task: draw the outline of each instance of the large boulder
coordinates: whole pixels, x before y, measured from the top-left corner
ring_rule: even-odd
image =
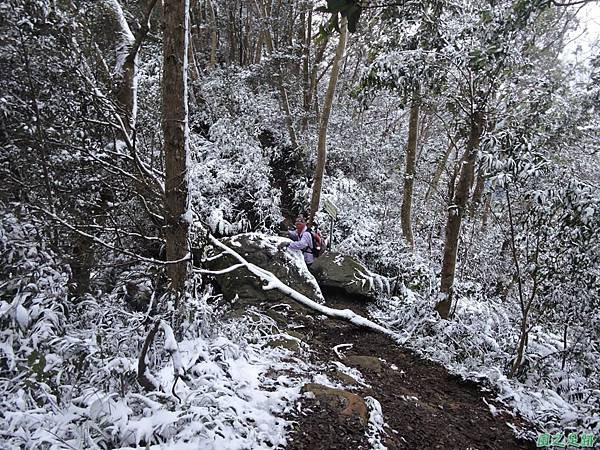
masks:
[[[310,299],[323,304],[324,299],[318,284],[313,276],[308,270],[301,253],[297,251],[280,250],[277,245],[290,240],[284,238],[253,233],[247,233],[221,239],[221,242],[244,257],[247,261],[274,274],[282,282]],[[225,298],[229,300],[236,299],[237,308],[243,308],[247,305],[257,303],[261,301],[276,302],[286,302],[296,309],[305,312],[296,302],[290,301],[286,295],[275,289],[267,290],[263,289],[264,284],[259,278],[243,266],[232,271],[215,276],[216,280]],[[205,263],[206,268],[215,271],[224,270],[240,262],[227,253],[220,257]],[[215,247],[213,255],[221,253],[221,249]]]
[[[389,293],[389,281],[384,277],[382,277],[370,271],[362,264],[354,258],[335,252],[326,252],[315,260],[311,267],[311,271],[314,275],[317,281],[323,290],[340,291],[348,295],[353,297],[367,300],[376,298],[378,293]]]

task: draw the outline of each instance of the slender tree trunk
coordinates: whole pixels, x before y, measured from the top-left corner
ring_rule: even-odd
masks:
[[[316,213],[319,207],[323,180],[326,160],[326,149],[327,129],[339,73],[340,64],[343,58],[346,45],[347,27],[347,19],[343,18],[341,23],[340,34],[335,56],[333,63],[329,82],[322,111],[320,125],[318,140],[317,157],[310,209],[309,224],[312,224]]]
[[[429,132],[432,121],[431,118],[431,113],[427,111],[420,111],[420,117],[419,121],[420,123],[419,127],[418,138],[416,146],[417,150],[417,164],[420,159],[422,155],[423,150],[427,142],[429,136]]]
[[[115,69],[117,77],[117,87],[115,93],[115,97],[120,110],[123,123],[127,128],[128,133],[134,131],[137,112],[137,62],[139,50],[143,40],[149,32],[150,25],[149,19],[158,0],[148,0],[145,9],[140,28],[134,37],[126,20],[121,6],[118,0],[107,0],[107,4],[113,15],[118,28],[121,40],[117,47],[117,63]]]
[[[117,36],[119,40],[116,47],[116,55],[115,76],[117,84],[114,94],[123,123],[127,128],[128,133],[132,131],[135,125],[135,118],[137,106],[136,97],[136,73],[137,51],[133,52],[136,39],[132,32],[126,19],[121,5],[118,0],[107,0],[106,4],[111,13],[118,30]]]
[[[414,180],[416,168],[416,155],[418,135],[419,115],[419,111],[418,88],[414,88],[410,110],[408,137],[408,141],[406,149],[404,182],[403,191],[403,199],[401,207],[401,226],[404,238],[411,249],[414,248],[414,242],[412,228],[412,221],[411,217]]]
[[[318,73],[318,68],[323,59],[328,41],[328,37],[326,37],[320,46],[316,51],[315,58],[311,69],[309,86],[305,106],[305,114],[307,118],[306,127],[302,129],[306,131],[308,124],[308,118],[312,104],[314,104],[315,115],[318,122],[320,113],[319,112],[317,97],[317,91],[318,83],[317,79]]]
[[[238,39],[239,47],[238,51],[239,55],[239,62],[240,66],[244,66],[244,15],[243,10],[244,12],[244,6],[242,2],[240,2],[240,6],[238,16]]]
[[[478,208],[481,202],[482,196],[484,189],[484,181],[485,181],[483,173],[483,169],[480,164],[480,166],[477,171],[477,177],[476,175],[475,185],[472,196],[469,211],[470,216],[473,217],[477,211]]]
[[[166,254],[168,261],[184,260],[190,253],[188,236],[189,232],[189,217],[187,213],[189,204],[188,181],[188,88],[187,84],[188,50],[188,22],[189,0],[164,0],[163,27],[164,31],[163,45],[162,114],[162,125],[164,137],[163,149],[165,161],[165,210],[166,232]],[[188,259],[177,263],[173,263],[168,265],[172,291],[183,293],[190,268]]]
[[[231,10],[231,6],[228,6],[226,13],[227,15],[225,21],[227,24],[228,40],[229,46],[227,50],[227,58],[226,63],[230,66],[235,63],[236,43],[235,18]]]
[[[491,194],[488,192],[485,196],[484,201],[481,226],[482,230],[486,228],[489,216],[491,212]]]
[[[482,112],[476,112],[472,118],[469,139],[461,163],[457,185],[450,205],[448,211],[441,277],[441,284],[440,291],[444,298],[435,306],[442,319],[448,319],[452,302],[452,296],[455,277],[456,261],[461,225],[469,197],[469,193],[473,178],[474,166],[480,139],[483,129],[484,116]]]
[[[262,52],[264,37],[264,32],[260,31],[258,35],[257,42],[255,50],[255,55],[253,59],[255,64],[259,64],[261,61],[262,56]]]
[[[283,83],[283,67],[280,63],[276,63],[277,73],[275,77],[278,90],[280,95],[281,105],[284,111],[284,118],[292,146],[295,150],[298,146],[298,143],[288,98],[287,92]],[[265,37],[267,49],[271,56],[274,52],[275,46],[272,29],[268,27],[265,33]],[[268,18],[265,14],[264,19]]]
[[[193,40],[191,34],[190,36],[188,48],[189,73],[191,82],[197,82],[200,78],[200,70],[196,60],[194,40]]]
[[[517,282],[519,304],[521,312],[521,322],[519,343],[517,349],[517,353],[508,377],[513,378],[522,364],[528,342],[529,330],[529,314],[531,306],[536,294],[537,288],[537,283],[536,278],[533,278],[533,285],[529,298],[525,300],[524,284],[517,251],[513,216],[509,189],[507,187],[506,192],[507,207],[510,230],[510,244],[512,256],[515,267],[515,278]]]
[[[304,111],[301,123],[301,131],[306,132],[308,125],[308,117],[310,109],[310,70],[309,66],[310,58],[310,49],[312,37],[312,9],[309,10],[306,20],[304,18],[305,14],[303,10],[301,20],[303,28],[303,53],[302,57],[303,71],[303,107]]]
[[[563,334],[563,352],[561,360],[561,370],[564,370],[566,365],[567,356],[568,338],[568,333],[569,323],[565,323],[564,325]]]
[[[435,191],[436,193],[438,184],[445,167],[446,167],[450,154],[454,145],[452,141],[450,141],[444,154],[440,158],[437,165],[425,196],[424,202],[430,201],[429,200]]]
[[[93,246],[94,242],[93,239],[78,235],[73,236],[74,243],[72,247],[71,254],[72,259],[70,263],[71,273],[70,294],[77,298],[80,298],[89,291],[91,280],[91,276],[95,263],[95,252]]]
[[[287,92],[283,84],[283,75],[280,67],[280,73],[278,79],[278,83],[281,99],[282,105],[284,109],[286,126],[289,134],[291,143],[294,150],[298,148],[298,142],[293,121],[288,98]]]
[[[520,330],[518,347],[517,348],[517,353],[508,376],[508,378],[513,378],[522,364],[526,349],[528,341],[529,332],[528,325],[528,317],[526,316],[522,318]]]
[[[137,108],[137,97],[136,93],[137,89],[137,82],[135,74],[135,67],[137,58],[133,58],[133,61],[125,63],[119,76],[118,86],[115,95],[119,108],[123,122],[126,125],[128,133],[131,133],[135,127]]]
[[[211,38],[210,48],[209,69],[213,69],[216,65],[217,61],[217,50],[218,42],[217,29],[216,16],[213,5],[211,0],[207,0],[207,4],[208,14],[210,18],[210,40]]]

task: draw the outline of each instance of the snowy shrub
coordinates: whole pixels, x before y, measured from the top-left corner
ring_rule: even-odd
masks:
[[[545,429],[561,431],[567,427],[589,429],[596,432],[600,429],[600,411],[598,407],[600,398],[596,378],[586,378],[580,370],[562,369],[559,356],[563,347],[562,338],[538,326],[531,331],[524,373],[516,379],[509,379],[507,375],[517,344],[518,317],[516,304],[512,306],[497,298],[483,296],[482,287],[474,283],[460,283],[456,289],[455,311],[452,320],[440,320],[433,308],[436,302],[436,296],[422,296],[404,287],[398,296],[379,300],[379,304],[371,310],[373,314],[398,333],[398,341],[424,357],[441,363],[453,372],[465,377],[482,381],[494,389],[497,399],[514,408],[534,423]],[[591,360],[600,356],[597,348],[591,347],[585,352]]]
[[[246,73],[232,70],[215,72],[202,86],[202,92],[211,114],[200,113],[196,120],[204,122],[207,130],[197,133],[192,122],[191,147],[194,163],[190,175],[192,204],[199,217],[207,221],[212,230],[221,235],[229,235],[250,230],[263,231],[281,222],[280,202],[281,190],[273,184],[272,163],[276,149],[263,145],[260,140],[261,133],[267,131],[271,133],[275,144],[284,142],[284,136],[273,131],[281,128],[281,118],[276,114],[277,104],[269,93],[255,94],[245,81]]]
[[[279,206],[280,192],[271,186],[269,161],[256,139],[247,133],[237,120],[221,119],[210,128],[209,139],[198,138],[194,140],[199,162],[193,166],[190,176],[192,203],[195,212],[207,221],[212,230],[222,235],[229,235],[250,230],[264,230],[281,221]]]
[[[67,298],[68,270],[44,244],[32,225],[7,212],[0,218],[0,267],[3,282],[0,286],[0,360],[3,376],[0,382],[0,404],[4,439],[8,445],[27,449],[48,448],[128,448],[159,445],[163,448],[204,448],[225,449],[275,447],[284,443],[288,425],[279,415],[288,410],[299,393],[301,375],[309,369],[286,350],[264,346],[274,332],[272,319],[258,313],[234,322],[222,322],[208,296],[200,294],[187,298],[183,337],[177,344],[167,325],[163,325],[147,355],[147,374],[156,380],[161,389],[146,393],[137,382],[138,359],[152,319],[146,312],[133,312],[128,309],[119,290],[96,298],[90,295],[77,304]],[[174,354],[187,375],[175,383]],[[142,268],[134,266],[117,279],[122,279]]]

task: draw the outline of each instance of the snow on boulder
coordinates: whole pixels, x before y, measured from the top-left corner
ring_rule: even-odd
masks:
[[[316,280],[308,270],[301,253],[296,251],[287,251],[279,249],[279,245],[290,240],[280,237],[263,235],[258,233],[246,233],[221,239],[222,243],[236,251],[249,262],[272,273],[285,284],[302,294],[318,303],[324,303],[324,299]],[[245,267],[239,267],[232,271],[226,272],[215,276],[216,281],[226,299],[233,299],[237,296],[237,302],[240,307],[260,301],[280,302],[288,300],[284,294],[276,289],[264,290],[262,281]],[[239,262],[231,255],[223,254],[223,256],[206,261],[203,266],[212,271],[223,271]],[[221,253],[220,249],[214,249],[212,257]],[[292,302],[294,308],[299,307],[296,302]]]
[[[389,279],[381,276],[370,271],[362,264],[354,258],[335,252],[326,252],[315,260],[312,265],[311,270],[323,290],[340,291],[352,297],[367,299],[375,299],[378,293],[384,293],[389,294],[390,288]]]

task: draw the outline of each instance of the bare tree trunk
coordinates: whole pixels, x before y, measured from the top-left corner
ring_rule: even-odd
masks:
[[[112,15],[118,30],[119,40],[116,47],[116,63],[114,71],[117,83],[114,94],[123,123],[128,127],[128,132],[134,129],[137,103],[136,100],[136,73],[137,51],[132,53],[135,43],[135,37],[131,31],[126,19],[121,5],[118,0],[107,0],[106,4]]]
[[[491,212],[491,194],[488,192],[485,196],[483,208],[482,218],[482,222],[481,226],[482,230],[486,228],[489,216]]]
[[[478,207],[481,202],[482,195],[484,190],[484,180],[483,169],[480,165],[477,171],[477,177],[476,175],[475,185],[472,196],[469,211],[470,216],[473,217],[477,211]]]
[[[209,13],[210,21],[210,26],[211,30],[210,34],[211,38],[210,50],[209,69],[213,69],[216,65],[217,61],[217,57],[216,57],[218,42],[217,29],[216,16],[213,5],[211,0],[207,0],[207,8]]]
[[[343,17],[340,28],[340,34],[335,56],[332,67],[328,87],[324,101],[320,124],[317,153],[317,160],[313,185],[310,209],[309,224],[312,224],[316,213],[319,207],[324,173],[326,160],[326,149],[327,129],[339,73],[340,63],[343,58],[346,45],[347,27],[347,19]]]
[[[237,19],[238,24],[237,29],[238,27],[238,45],[239,63],[240,67],[244,65],[244,41],[243,18],[243,4],[240,0],[238,12],[238,21]]]
[[[95,263],[95,252],[93,246],[93,239],[78,235],[73,237],[74,241],[71,252],[72,259],[70,263],[71,273],[71,279],[70,294],[78,298],[82,297],[85,293],[89,292],[92,271]]]
[[[284,118],[292,146],[294,149],[298,148],[298,143],[295,130],[287,93],[283,83],[283,66],[277,61],[276,66],[277,70],[276,81],[281,100],[281,104],[285,114]],[[273,55],[275,47],[274,42],[273,34],[271,29],[268,26],[265,32],[265,37],[267,49],[270,55]],[[266,19],[266,7],[263,18]]]
[[[444,154],[440,158],[437,165],[431,181],[429,184],[428,189],[426,193],[424,201],[427,202],[431,197],[433,193],[437,191],[437,187],[442,174],[446,166],[451,152],[454,146],[454,144],[451,139]]]
[[[148,0],[146,6],[139,31],[134,37],[126,20],[121,6],[118,0],[108,0],[107,5],[114,16],[114,19],[120,32],[121,40],[117,47],[117,63],[115,69],[118,80],[115,96],[120,109],[123,122],[130,132],[134,131],[137,112],[137,57],[143,40],[149,32],[149,20],[157,0]]]
[[[520,267],[516,244],[515,232],[513,216],[510,195],[508,188],[506,188],[506,195],[508,214],[510,229],[510,237],[511,251],[515,268],[515,278],[517,282],[519,304],[521,313],[521,321],[519,343],[517,349],[516,356],[508,376],[509,378],[513,378],[521,366],[524,358],[528,342],[529,333],[530,329],[529,324],[529,313],[537,292],[537,278],[533,277],[533,284],[530,295],[525,299],[523,276]],[[539,239],[536,246],[539,250]],[[537,263],[537,257],[535,262]]]
[[[404,182],[403,191],[403,199],[401,207],[401,226],[404,238],[411,249],[414,248],[414,241],[412,229],[412,221],[411,217],[414,180],[416,168],[416,156],[419,120],[419,111],[418,88],[415,87],[413,92],[409,120],[408,141],[406,149]]]
[[[227,5],[227,9],[224,13],[228,16],[223,20],[227,23],[228,41],[229,46],[227,50],[227,57],[226,61],[227,65],[233,65],[235,62],[235,51],[237,44],[236,45],[235,23],[235,19],[231,10],[231,6]]]
[[[564,370],[566,365],[567,358],[568,336],[568,330],[569,324],[568,322],[564,324],[563,335],[563,353],[561,361],[561,370]]]
[[[293,149],[298,148],[298,143],[290,109],[288,96],[282,81],[283,75],[280,68],[280,73],[278,78],[278,82],[279,88],[282,104],[284,109],[286,126],[287,127]]]
[[[474,166],[480,139],[483,129],[484,113],[477,111],[471,119],[471,129],[465,152],[461,160],[458,181],[451,203],[448,207],[448,211],[442,268],[440,293],[445,297],[434,307],[443,319],[448,319],[452,302],[452,296],[455,277],[456,261],[461,225],[469,197],[469,193],[473,178]]]
[[[320,114],[318,106],[317,95],[318,79],[317,81],[318,73],[318,68],[323,59],[329,38],[325,36],[325,38],[317,50],[315,56],[311,70],[308,93],[308,97],[306,101],[305,114],[306,112],[307,121],[306,126],[308,126],[308,115],[312,104],[314,104],[315,115],[318,122]]]
[[[194,41],[191,35],[190,36],[188,48],[189,73],[190,78],[192,82],[197,82],[200,78],[200,71],[195,54],[195,50]]]
[[[172,290],[179,293],[183,292],[189,271],[189,217],[187,213],[189,204],[188,181],[188,106],[187,102],[188,31],[189,0],[164,0],[163,27],[164,31],[163,44],[162,115],[162,125],[164,137],[163,149],[165,160],[165,210],[166,232],[166,256],[169,261],[183,260],[168,266]]]
[[[303,107],[304,111],[301,123],[301,131],[306,132],[308,125],[308,116],[310,109],[310,70],[309,66],[310,56],[310,49],[312,37],[312,9],[309,9],[307,18],[306,19],[304,9],[301,16],[303,32],[303,53],[302,57],[303,71]]]
[[[515,358],[507,378],[513,378],[522,364],[525,355],[525,351],[527,347],[529,334],[528,321],[528,314],[527,316],[522,317],[519,335],[519,341]]]
[[[416,148],[417,148],[417,162],[420,161],[422,154],[423,150],[426,145],[429,134],[430,127],[432,123],[431,116],[432,116],[431,112],[420,110],[420,123]]]
[[[264,36],[264,32],[260,31],[258,35],[257,42],[255,50],[255,55],[253,59],[255,64],[259,64],[261,61]]]

